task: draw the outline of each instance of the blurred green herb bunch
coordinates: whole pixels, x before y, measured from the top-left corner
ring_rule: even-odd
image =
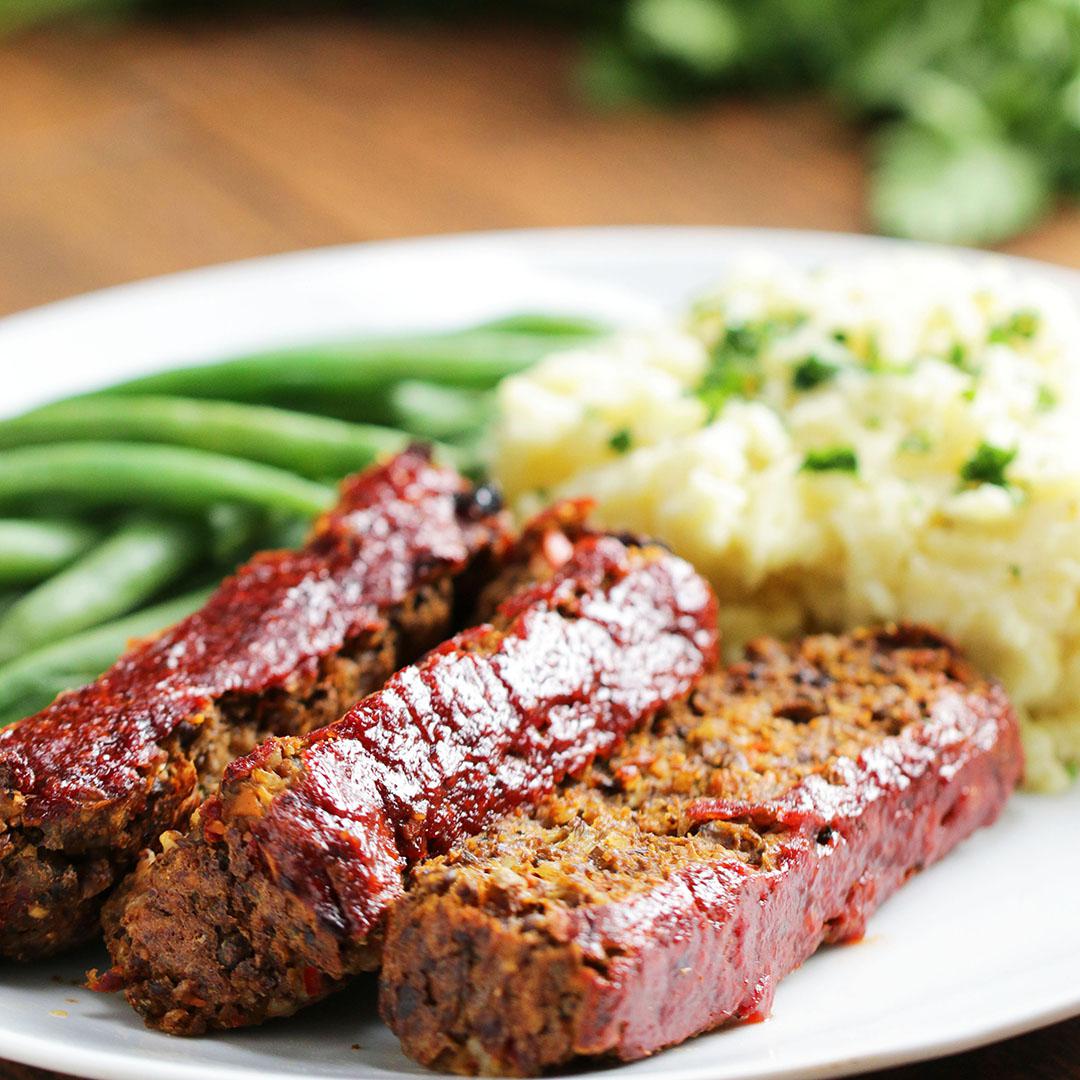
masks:
[[[993,243],[1006,239],[1036,222],[1057,194],[1080,194],[1080,0],[532,0],[509,9],[486,0],[384,0],[373,4],[345,4],[387,13],[532,19],[553,14],[576,23],[587,44],[579,71],[580,86],[595,105],[611,108],[640,103],[675,107],[727,92],[790,92],[813,87],[825,92],[849,117],[873,125],[871,215],[884,232],[946,242]],[[0,0],[0,25],[39,20],[75,10],[176,6],[178,1],[100,0]],[[243,4],[248,11],[280,4]]]
[[[871,213],[884,232],[945,242],[995,243],[1034,224],[1057,193],[1080,194],[1080,0],[629,0],[591,47],[581,76],[593,100],[612,106],[640,99],[669,104],[727,91],[788,91],[819,86],[851,117],[873,124]]]

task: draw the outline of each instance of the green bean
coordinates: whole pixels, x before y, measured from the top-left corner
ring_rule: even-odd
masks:
[[[490,418],[492,407],[491,393],[464,390],[413,380],[406,380],[397,384],[391,392],[390,401],[394,414],[395,423],[413,434],[434,439],[450,439],[480,430]]]
[[[36,491],[4,504],[3,516],[7,519],[42,521],[76,522],[84,525],[88,523],[97,530],[93,539],[99,539],[101,534],[97,527],[96,514],[91,517],[87,517],[86,497],[51,495]]]
[[[259,535],[259,548],[272,550],[277,549],[293,549],[298,548],[304,544],[310,532],[310,524],[294,517],[290,518],[279,517],[270,521],[264,532]]]
[[[329,507],[334,502],[334,490],[269,466],[201,450],[156,445],[103,442],[76,442],[20,448],[0,452],[0,506],[36,494],[80,497],[90,504],[150,505],[169,510],[203,512],[214,503],[233,502],[311,516]]]
[[[153,597],[193,565],[205,548],[204,531],[191,522],[157,519],[136,515],[124,522],[109,538],[64,570],[24,595],[0,619],[0,664],[20,654],[126,614]]]
[[[234,403],[162,396],[119,398],[98,396],[57,403],[0,423],[0,448],[77,440],[132,441],[182,445],[275,465],[312,479],[328,476],[340,477],[369,465],[378,455],[400,451],[408,437],[404,433],[384,427],[347,423],[283,409]]]
[[[460,472],[475,483],[486,483],[490,478],[490,464],[494,458],[494,446],[493,435],[489,429],[481,429],[463,436],[456,448],[459,452],[461,461]]]
[[[520,333],[557,338],[593,339],[611,331],[605,324],[583,316],[549,314],[531,312],[523,312],[495,319],[479,325],[476,330]]]
[[[268,528],[268,516],[264,511],[229,503],[224,503],[210,507],[206,517],[209,531],[209,549],[214,563],[220,566],[233,567],[256,547]],[[304,524],[307,528],[310,523],[305,520]]]
[[[92,683],[100,675],[98,670],[87,671],[48,673],[28,686],[23,696],[11,707],[0,712],[0,728],[39,711],[49,705],[62,692]]]
[[[212,589],[205,589],[176,598],[28,653],[0,667],[0,712],[5,715],[13,709],[45,679],[56,673],[72,671],[104,671],[127,649],[131,640],[147,636],[170,626],[202,606],[211,594]]]
[[[32,584],[44,579],[69,563],[89,547],[99,536],[99,531],[77,522],[54,521],[12,520],[0,520],[0,586]]]
[[[292,403],[306,395],[328,394],[335,400],[367,401],[404,377],[453,386],[480,389],[491,389],[504,377],[528,368],[554,348],[552,338],[541,335],[509,332],[466,331],[439,336],[389,337],[289,348],[204,364],[177,368],[129,380],[98,393],[130,395],[162,394],[236,401],[284,401]],[[568,335],[558,340],[559,348],[578,340]]]

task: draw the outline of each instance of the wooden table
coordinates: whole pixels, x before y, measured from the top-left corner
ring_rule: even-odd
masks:
[[[728,101],[685,113],[597,115],[580,107],[569,88],[573,48],[559,35],[414,27],[408,32],[361,23],[323,20],[250,26],[108,29],[82,34],[37,34],[0,44],[0,313],[135,278],[227,260],[322,244],[435,232],[517,226],[654,223],[790,226],[857,231],[865,229],[862,137],[816,101]],[[1030,1080],[1080,1078],[1080,1020],[958,1057],[878,1075],[878,1080],[973,1076]],[[1080,209],[1063,207],[1051,220],[1008,250],[1080,267]],[[0,1080],[46,1075],[0,1063]],[[1024,987],[1002,985],[1001,993],[1024,994]]]

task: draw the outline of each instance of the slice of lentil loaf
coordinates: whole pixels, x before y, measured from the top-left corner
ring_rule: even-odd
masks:
[[[83,940],[97,928],[100,906],[143,849],[168,830],[182,825],[203,796],[214,790],[227,762],[272,734],[302,734],[329,722],[384,681],[395,669],[444,638],[451,628],[456,582],[466,581],[506,545],[506,527],[487,490],[478,492],[455,471],[433,465],[425,447],[414,447],[342,484],[339,506],[319,520],[302,550],[262,553],[224,582],[203,609],[154,639],[137,644],[95,683],[61,696],[43,711],[0,733],[0,955],[23,961],[54,953]]]
[[[606,763],[598,762],[535,810],[512,813],[447,854],[415,867],[407,894],[391,910],[384,950],[380,1010],[412,1058],[432,1068],[464,1074],[532,1075],[582,1056],[636,1059],[724,1023],[767,1015],[777,982],[822,944],[860,937],[869,913],[913,873],[947,853],[963,837],[996,818],[1022,770],[1016,719],[1002,690],[973,671],[948,642],[929,631],[908,627],[809,638],[791,648],[763,640],[750,647],[747,660],[702,682],[687,703],[673,706]]]
[[[446,847],[517,804],[537,802],[566,775],[579,772],[670,701],[684,695],[716,659],[716,607],[710,588],[686,563],[658,547],[568,528],[581,510],[572,506],[546,514],[525,534],[523,554],[512,561],[503,580],[480,599],[486,607],[511,587],[491,621],[461,633],[395,676],[338,722],[304,739],[272,739],[229,768],[219,794],[203,804],[186,834],[167,838],[162,854],[146,858],[105,910],[105,932],[115,967],[92,983],[99,989],[120,989],[150,1025],[178,1035],[251,1024],[290,1013],[377,965],[385,912],[402,890],[406,866]]]

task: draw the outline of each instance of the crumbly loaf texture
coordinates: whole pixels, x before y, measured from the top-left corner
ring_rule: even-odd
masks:
[[[896,628],[844,637],[818,636],[789,648],[767,640],[752,644],[746,661],[703,682],[686,703],[672,706],[606,763],[598,763],[531,813],[513,813],[447,855],[418,865],[406,896],[391,911],[383,959],[380,1009],[412,1058],[439,1071],[492,1075],[532,1075],[584,1055],[635,1059],[731,1020],[759,1018],[768,1012],[776,982],[822,944],[861,936],[866,916],[907,877],[995,816],[1020,775],[1021,759],[1015,722],[1004,694],[968,668],[948,643],[926,630]]]
[[[287,889],[267,877],[250,844],[234,842],[236,829],[220,825],[223,843],[185,844],[182,858],[148,853],[104,908],[105,937],[116,967],[127,971],[126,997],[151,1025],[172,1034],[187,1035],[251,1023],[254,1003],[261,1003],[259,1020],[292,1014],[298,1000],[320,997],[345,981],[349,970],[377,967],[378,942],[371,942],[355,957],[344,945],[340,927],[323,920]],[[542,540],[546,523],[575,536],[581,532],[584,507],[564,503],[524,535],[506,565],[476,593],[474,619],[492,618],[499,604],[523,586],[549,577],[553,569]],[[240,822],[257,815],[301,776],[302,739],[278,739],[250,777],[223,790],[229,818]],[[172,958],[171,976],[142,981],[131,975],[142,970],[142,956],[167,951]],[[114,990],[112,972],[99,978],[92,972],[92,985],[101,990]],[[174,832],[162,838],[165,855],[184,837]],[[197,814],[190,827],[194,833],[205,827]]]
[[[104,925],[115,968],[96,981],[100,989],[121,988],[149,1025],[177,1035],[247,1025],[290,1013],[378,963],[385,910],[402,889],[404,867],[521,801],[535,802],[561,776],[585,767],[593,754],[610,750],[625,731],[645,721],[663,702],[684,694],[715,656],[715,611],[711,595],[689,567],[659,549],[628,548],[612,538],[586,537],[576,546],[553,520],[527,557],[506,568],[502,587],[515,590],[492,622],[453,638],[418,665],[397,674],[380,693],[311,740],[273,739],[229,769],[219,797],[202,806],[186,836],[167,840],[163,854],[146,860],[105,910]],[[680,615],[637,613],[655,595],[645,581],[676,582]],[[620,642],[616,629],[601,630],[601,618],[618,628],[633,623],[633,639]],[[402,766],[414,767],[422,782],[415,796]],[[620,568],[614,582],[587,584],[610,567]],[[487,607],[501,594],[498,585],[480,598]],[[595,600],[576,600],[569,590],[581,587]],[[533,584],[521,591],[524,565]],[[399,734],[395,716],[410,717]]]
[[[350,641],[341,652],[321,660],[314,675],[298,675],[285,686],[254,698],[236,696],[220,700],[175,730],[164,744],[166,761],[144,801],[118,803],[103,814],[91,804],[77,822],[65,821],[63,837],[54,837],[37,828],[13,829],[0,833],[0,858],[13,893],[26,901],[11,908],[3,927],[3,953],[17,960],[42,957],[89,936],[97,928],[101,899],[132,866],[134,852],[188,816],[203,798],[216,789],[226,764],[273,734],[301,735],[337,719],[351,704],[380,686],[404,658],[416,656],[439,641],[448,627],[453,588],[448,580],[426,587],[393,614],[385,628]]]
[[[386,680],[393,671],[442,639],[451,626],[455,596],[506,535],[495,504],[452,471],[432,465],[426,448],[414,447],[343,482],[339,504],[317,522],[307,546],[299,550],[261,553],[225,581],[203,609],[157,637],[135,645],[100,680],[59,697],[49,708],[0,734],[0,956],[24,961],[61,951],[94,933],[105,897],[163,831],[181,826],[204,796],[215,789],[227,763],[273,733],[292,736],[321,727]]]

